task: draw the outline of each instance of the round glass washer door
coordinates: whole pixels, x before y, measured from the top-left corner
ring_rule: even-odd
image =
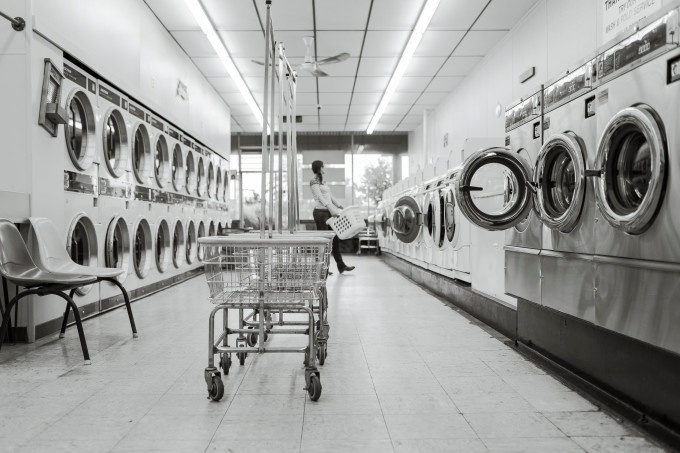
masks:
[[[188,194],[191,194],[196,191],[196,177],[195,164],[194,160],[193,153],[189,151],[186,155],[185,164],[185,187]]]
[[[105,240],[105,267],[116,268],[124,270],[122,274],[115,278],[122,283],[127,276],[129,268],[130,258],[130,237],[128,227],[124,219],[120,216],[115,216],[111,221],[107,229]]]
[[[122,176],[128,167],[129,155],[128,137],[125,122],[120,111],[112,107],[105,115],[102,122],[103,126],[103,130],[102,137],[103,143],[104,161],[109,172],[113,177],[118,178]]]
[[[425,228],[424,243],[428,248],[435,244],[438,233],[436,220],[438,215],[438,208],[439,204],[438,197],[438,190],[432,190],[426,193],[423,209],[423,220]]]
[[[212,162],[209,162],[208,166],[207,187],[207,194],[208,198],[212,198],[216,195],[215,192],[215,173],[214,166]]]
[[[156,233],[155,255],[155,259],[157,267],[160,272],[165,272],[169,267],[171,259],[171,239],[169,226],[166,220],[163,219],[158,222],[158,227]]]
[[[156,137],[154,149],[154,173],[155,179],[159,187],[162,188],[168,184],[172,178],[172,171],[170,163],[169,149],[167,141],[163,135],[160,134]]]
[[[133,260],[135,271],[139,278],[143,278],[147,276],[149,271],[151,258],[152,244],[152,238],[150,225],[146,219],[143,219],[138,222],[134,231]]]
[[[79,170],[86,170],[92,165],[95,155],[95,119],[93,107],[86,93],[81,90],[74,90],[67,98],[65,106],[67,113],[67,122],[65,125],[65,138],[68,152],[73,165]]]
[[[391,217],[392,231],[399,240],[405,243],[412,243],[418,238],[423,221],[423,215],[419,206],[415,199],[410,196],[402,196],[396,203]]]
[[[85,266],[97,266],[97,253],[98,248],[96,231],[92,220],[82,212],[74,217],[70,225],[68,232],[66,245],[68,254],[75,263]],[[76,294],[83,296],[91,290],[92,284],[76,288]]]
[[[615,228],[632,235],[643,233],[651,226],[662,201],[667,175],[667,150],[664,130],[656,114],[649,106],[642,105],[622,109],[607,124],[600,140],[596,160],[596,168],[601,169],[602,173],[596,188],[597,204],[604,218]]]
[[[148,179],[151,174],[153,165],[148,131],[144,125],[140,123],[134,128],[132,136],[132,164],[133,172],[138,182],[144,184],[148,183]]]
[[[491,231],[508,229],[514,226],[526,218],[533,206],[533,196],[532,191],[529,187],[531,175],[531,171],[528,164],[524,158],[504,148],[488,148],[472,155],[465,161],[454,184],[455,198],[461,211],[469,221],[480,227]]]
[[[171,175],[174,189],[178,191],[182,189],[185,183],[184,162],[181,148],[179,144],[175,144],[173,148],[171,170]]]
[[[539,182],[536,192],[535,207],[542,222],[551,229],[566,233],[571,232],[577,224],[582,210],[586,192],[585,160],[584,155],[585,147],[581,139],[575,134],[571,132],[553,134],[547,140],[539,153],[534,171],[534,181]]]
[[[177,220],[174,226],[173,232],[172,243],[172,257],[175,268],[179,268],[183,262],[185,254],[185,242],[184,229],[183,225],[181,221]]]
[[[196,240],[197,242],[200,238],[205,237],[206,230],[204,221],[200,221],[198,227]],[[204,247],[201,246],[197,243],[197,257],[199,261],[203,261],[204,257]]]
[[[223,195],[222,182],[222,173],[218,167],[216,174],[215,193],[215,199],[219,201],[221,198],[222,193]]]
[[[197,242],[196,237],[196,230],[194,222],[190,221],[187,228],[186,245],[186,260],[188,264],[192,264],[196,256],[196,246]]]
[[[444,192],[442,199],[444,204],[443,207],[443,221],[445,236],[447,240],[450,244],[455,244],[457,228],[455,217],[455,199],[453,189],[447,188]]]

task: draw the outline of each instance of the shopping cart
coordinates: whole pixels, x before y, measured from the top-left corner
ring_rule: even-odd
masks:
[[[200,238],[199,242],[205,249],[205,273],[210,295],[209,300],[216,304],[209,316],[209,350],[208,365],[204,374],[210,399],[217,401],[223,397],[224,389],[220,371],[215,367],[214,355],[219,353],[220,359],[219,366],[224,374],[228,374],[234,352],[243,366],[248,353],[293,352],[304,353],[306,390],[313,401],[317,401],[321,394],[320,374],[316,366],[318,336],[314,313],[318,310],[320,322],[325,316],[325,309],[321,295],[328,269],[328,254],[332,243],[328,237],[299,235],[278,235],[263,239],[251,234],[241,234],[232,236]],[[266,334],[308,334],[308,344],[304,347],[265,347]],[[293,313],[306,315],[307,320],[301,328],[273,328],[273,321],[265,314],[278,312],[280,316]],[[257,329],[244,325],[244,310],[258,311]],[[223,328],[219,337],[215,339],[215,315],[221,311],[223,315]],[[238,311],[239,321],[237,328],[229,328],[229,311]],[[245,335],[252,335],[256,329],[257,345],[249,345]],[[229,344],[229,335],[237,335],[233,346]]]

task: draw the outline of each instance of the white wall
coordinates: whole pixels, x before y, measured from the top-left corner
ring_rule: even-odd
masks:
[[[34,29],[77,58],[117,86],[214,150],[225,158],[229,157],[230,135],[230,112],[228,106],[195,66],[142,0],[33,0]],[[188,86],[189,100],[185,101],[175,95],[179,79]]]

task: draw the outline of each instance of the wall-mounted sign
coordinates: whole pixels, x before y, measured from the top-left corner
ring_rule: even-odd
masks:
[[[603,43],[607,42],[619,34],[628,30],[638,21],[661,9],[662,5],[662,0],[599,0],[602,8],[602,16]]]

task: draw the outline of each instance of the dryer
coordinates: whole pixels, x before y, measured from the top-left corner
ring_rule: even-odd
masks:
[[[594,155],[597,144],[594,85],[596,76],[596,58],[590,58],[583,64],[578,66],[553,82],[547,84],[544,93],[544,143],[536,160],[533,178],[536,185],[535,208],[543,224],[543,239],[541,255],[541,300],[543,305],[592,322],[595,314],[593,285],[594,281],[593,260],[596,245],[594,233],[596,224],[595,200],[593,174]]]
[[[679,108],[680,86],[679,10],[673,9],[658,17],[653,17],[637,31],[622,41],[606,49],[598,56],[597,125],[599,140],[594,162],[601,174],[596,183],[597,220],[595,228],[595,318],[598,325],[675,352],[680,352],[680,332],[673,321],[677,316],[678,273],[680,269],[680,215],[676,212],[680,202],[680,154]]]

